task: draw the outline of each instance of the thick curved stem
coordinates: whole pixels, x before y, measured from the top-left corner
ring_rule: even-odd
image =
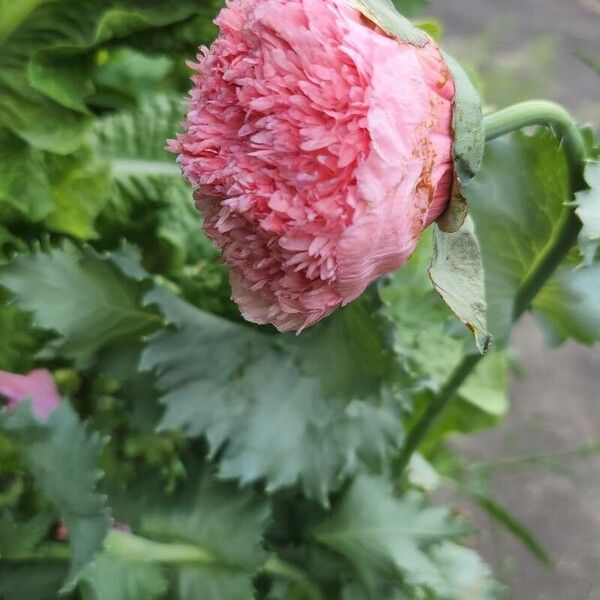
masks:
[[[564,108],[554,103],[542,100],[536,100],[518,104],[499,111],[484,118],[485,141],[490,141],[516,130],[535,125],[549,125],[560,139],[567,156],[571,180],[571,189],[572,195],[585,188],[584,172],[586,157],[585,142],[574,120]],[[513,312],[513,322],[517,321],[529,308],[533,300],[571,249],[576,241],[581,225],[572,205],[564,206],[562,215],[553,235],[545,250],[536,261],[521,284],[515,298]],[[434,399],[428,406],[409,433],[397,463],[398,473],[403,473],[412,456],[437,420],[449,405],[464,382],[484,356],[477,354],[470,354],[465,356],[457,366]]]
[[[552,127],[565,149],[571,177],[571,189],[572,195],[585,188],[584,172],[586,157],[585,142],[576,124],[568,112],[562,106],[547,101],[540,100],[521,103],[492,114],[484,119],[485,132],[487,141],[491,140],[517,129],[533,125],[548,125]],[[574,244],[581,228],[581,224],[572,206],[565,206],[554,235],[543,254],[539,257],[522,283],[515,299],[513,316],[515,321],[528,309],[535,297]]]

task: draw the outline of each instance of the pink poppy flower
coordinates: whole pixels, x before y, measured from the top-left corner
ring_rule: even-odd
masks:
[[[32,371],[26,375],[14,374],[0,370],[0,396],[4,396],[8,402],[8,409],[12,410],[17,404],[27,399],[31,399],[33,413],[41,421],[47,420],[52,411],[58,407],[61,400],[51,375],[47,370],[41,369]]]
[[[453,177],[452,154],[452,107],[455,91],[454,82],[437,46],[430,40],[421,47],[393,39],[343,0],[230,0],[216,19],[221,33],[210,49],[202,48],[193,67],[196,71],[183,133],[169,145],[195,190],[196,204],[203,215],[205,232],[221,250],[230,272],[233,296],[245,318],[256,323],[270,323],[282,331],[301,330],[358,297],[372,281],[404,264],[414,250],[423,230],[447,207]]]

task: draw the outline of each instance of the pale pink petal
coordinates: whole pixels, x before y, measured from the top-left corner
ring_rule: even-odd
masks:
[[[13,409],[17,404],[25,400],[30,399],[32,403],[32,411],[38,419],[44,421],[60,405],[60,398],[51,374],[46,370],[41,369],[33,371],[26,375],[14,374],[0,370],[0,396],[7,398],[9,410]]]

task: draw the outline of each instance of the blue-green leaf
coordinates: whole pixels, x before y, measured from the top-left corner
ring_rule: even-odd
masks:
[[[52,412],[46,422],[40,423],[32,414],[29,402],[20,403],[10,414],[1,416],[0,427],[15,438],[41,492],[53,506],[68,528],[72,554],[71,563],[65,586],[73,587],[83,568],[101,549],[108,527],[108,520],[104,497],[97,491],[99,454],[101,449],[101,442],[98,436],[89,434],[68,403],[64,400],[59,407]]]

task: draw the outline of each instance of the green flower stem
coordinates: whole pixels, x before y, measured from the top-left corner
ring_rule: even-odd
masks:
[[[521,103],[492,114],[484,119],[485,136],[488,141],[499,137],[514,130],[533,125],[550,125],[562,141],[567,157],[571,178],[571,190],[573,194],[586,188],[584,173],[586,158],[585,143],[578,127],[568,112],[562,106],[547,101],[540,100]],[[575,243],[582,225],[572,206],[565,206],[559,224],[555,229],[554,234],[543,253],[534,264],[519,289],[515,301],[513,318],[515,322],[527,311],[535,297]]]
[[[109,554],[127,561],[142,562],[157,562],[165,564],[210,564],[218,561],[217,557],[210,552],[196,545],[181,543],[160,543],[128,533],[112,529],[105,538],[104,549]],[[277,576],[282,577],[297,584],[305,593],[310,600],[326,600],[324,596],[316,584],[312,582],[302,570],[275,555],[271,555],[261,568],[262,572]]]
[[[325,600],[325,596],[314,582],[308,578],[306,574],[300,569],[293,565],[284,561],[274,554],[265,563],[262,570],[266,573],[273,575],[282,577],[297,584],[304,592],[307,598],[311,600]]]
[[[516,104],[484,117],[484,128],[486,141],[490,141],[516,130],[535,125],[551,126],[564,143],[570,167],[573,173],[583,177],[583,168],[586,156],[585,144],[577,124],[566,109],[556,103],[544,100],[534,100]]]
[[[406,468],[411,458],[440,416],[449,405],[452,399],[456,397],[456,393],[483,357],[483,355],[476,353],[465,355],[446,381],[434,399],[428,405],[409,433],[395,467],[397,473],[402,474]]]
[[[123,531],[111,529],[106,536],[104,543],[104,551],[109,555],[129,562],[140,563],[160,563],[164,565],[206,564],[219,563],[219,558],[211,552],[197,545],[185,543],[161,543]],[[271,555],[260,568],[261,572],[286,579],[296,584],[304,593],[308,600],[325,600],[325,596],[316,583],[311,580],[309,576],[300,569],[275,555]],[[67,543],[51,542],[40,547],[35,553],[19,554],[3,557],[9,561],[53,560],[66,561],[71,560],[71,551]]]
[[[585,188],[584,172],[586,157],[585,143],[576,123],[564,108],[554,103],[542,100],[537,100],[517,104],[490,115],[484,118],[485,139],[489,141],[525,127],[540,125],[550,126],[561,140],[567,156],[570,174],[572,195]],[[531,305],[533,300],[575,244],[581,225],[572,205],[566,205],[559,222],[543,253],[538,258],[521,284],[515,298],[512,323],[516,323]],[[479,354],[467,354],[461,361],[444,384],[435,398],[428,406],[409,433],[397,463],[398,473],[402,473],[431,428],[449,405],[462,385],[483,357]]]
[[[200,563],[205,564],[216,562],[217,558],[210,552],[198,546],[184,543],[160,543],[128,533],[112,529],[108,533],[104,543],[104,549],[110,555],[130,561],[139,562],[158,562],[168,564]]]

